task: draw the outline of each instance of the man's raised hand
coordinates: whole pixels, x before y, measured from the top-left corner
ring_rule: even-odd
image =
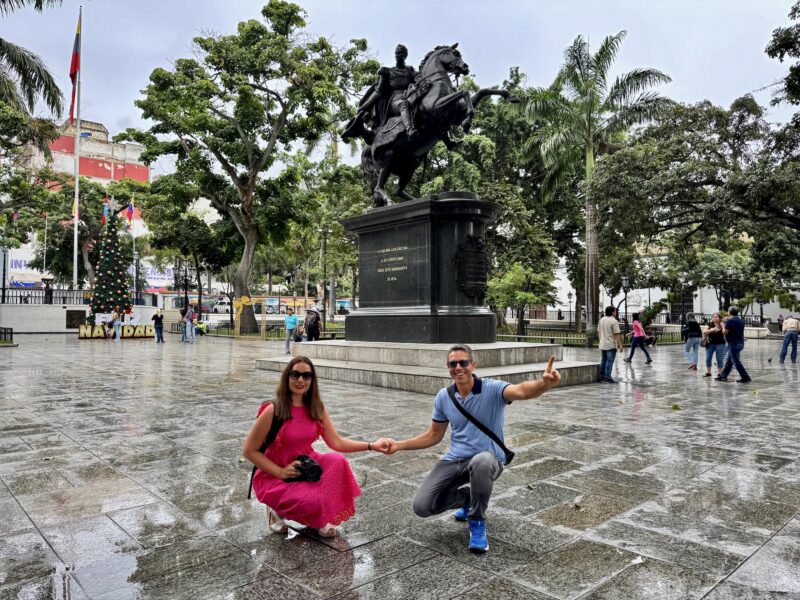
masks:
[[[551,356],[548,362],[542,377],[542,379],[547,387],[549,389],[558,385],[561,379],[560,373],[554,368],[555,356]]]

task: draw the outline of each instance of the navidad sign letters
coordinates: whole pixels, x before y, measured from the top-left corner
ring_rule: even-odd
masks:
[[[121,327],[121,339],[152,338],[155,336],[155,329],[153,325],[125,325]],[[103,339],[113,336],[113,330],[109,332],[104,324],[83,324],[79,326],[79,339]]]

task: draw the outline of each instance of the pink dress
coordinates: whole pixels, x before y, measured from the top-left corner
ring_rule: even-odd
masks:
[[[290,463],[299,455],[307,455],[317,461],[322,469],[322,478],[317,482],[286,482],[258,469],[253,480],[253,490],[259,500],[271,508],[281,517],[318,529],[328,524],[338,525],[355,515],[355,498],[361,494],[361,490],[345,456],[335,452],[322,454],[312,450],[312,443],[319,438],[323,430],[321,424],[311,418],[304,407],[291,407],[292,418],[285,421],[275,440],[265,451],[265,456],[281,467]]]

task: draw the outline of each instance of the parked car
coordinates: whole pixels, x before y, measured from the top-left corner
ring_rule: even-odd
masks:
[[[229,299],[225,298],[216,301],[213,306],[211,312],[218,314],[230,314],[231,310],[231,304]]]

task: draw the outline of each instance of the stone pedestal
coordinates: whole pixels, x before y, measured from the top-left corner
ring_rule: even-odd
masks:
[[[484,244],[486,226],[494,221],[499,211],[499,205],[479,200],[476,194],[465,192],[451,192],[375,209],[364,215],[347,219],[342,222],[347,230],[358,235],[360,260],[359,308],[346,317],[346,338],[350,341],[417,343],[490,343],[496,340],[495,315],[484,306],[486,290],[487,262]]]
[[[410,344],[333,340],[293,344],[292,349],[293,356],[305,355],[311,358],[320,379],[403,390],[431,395],[452,382],[445,364],[449,344]],[[557,356],[556,367],[562,375],[561,386],[581,385],[598,381],[598,364],[563,360],[563,347],[559,345],[510,342],[497,342],[492,344],[475,344],[471,346],[478,365],[476,371],[479,376],[493,378],[514,383],[541,378],[550,356]],[[272,371],[282,371],[292,357],[281,355],[256,361],[256,368]]]

